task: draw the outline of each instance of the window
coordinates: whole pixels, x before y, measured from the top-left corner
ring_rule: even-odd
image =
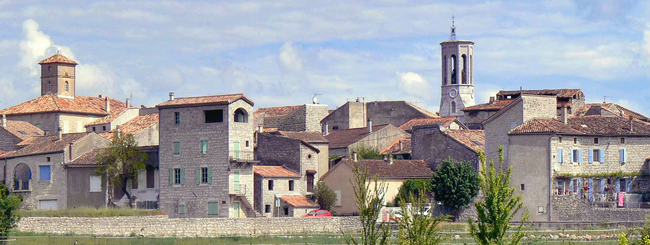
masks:
[[[451,113],[456,113],[457,109],[456,111],[456,103],[457,102],[453,101],[451,103]]]
[[[184,177],[183,179],[184,173],[184,169],[178,168],[176,168],[171,171],[170,172],[170,180],[171,184],[175,185],[179,185],[184,184]]]
[[[219,203],[217,202],[208,202],[208,215],[218,215],[219,207]]]
[[[185,214],[186,210],[185,212],[185,205],[179,205],[179,214]]]
[[[146,170],[146,183],[147,187],[145,188],[155,188],[155,173],[153,168],[152,167],[148,167]]]
[[[574,142],[572,143],[577,144],[577,138],[574,138]]]
[[[209,110],[204,112],[205,116],[205,123],[212,123],[223,122],[223,110]]]
[[[201,167],[203,168],[199,168],[197,172],[197,184],[207,184],[211,183],[211,168],[205,167]]]
[[[137,190],[139,187],[139,180],[133,179],[131,179],[131,188],[135,190]]]
[[[626,149],[619,149],[619,162],[622,163],[626,163],[627,161],[627,154]]]
[[[271,213],[271,205],[265,205],[265,213]]]
[[[544,207],[542,206],[538,206],[538,213],[543,214],[544,212]]]
[[[50,157],[46,157],[46,161],[49,162],[51,161],[51,158]]]
[[[201,154],[207,154],[207,149],[208,141],[206,140],[201,140]]]
[[[45,180],[50,181],[51,179],[51,166],[49,165],[42,165],[44,166],[39,166],[39,179],[41,180]]]
[[[285,206],[283,209],[285,217],[286,216],[290,215],[289,214],[289,210],[288,206]]]
[[[103,126],[103,131],[106,131],[106,126]]]
[[[96,130],[96,127],[92,127],[93,132],[97,131]]]
[[[245,144],[246,147],[249,147],[249,141],[246,141]]]
[[[51,93],[51,83],[52,82],[48,81],[48,88],[47,92],[50,93]]]
[[[180,112],[174,112],[175,124],[178,125],[180,124],[181,117],[180,116]]]
[[[90,176],[90,192],[100,192],[102,191],[101,184],[101,176]]]
[[[558,139],[559,143],[562,143],[562,138],[561,135]]]
[[[582,155],[582,151],[578,149],[573,149],[571,152],[571,158],[573,163],[581,163]]]
[[[236,122],[244,122],[244,123],[248,122],[248,116],[245,110],[241,108],[239,108],[235,111],[234,120]]]
[[[558,158],[558,163],[563,163],[563,150],[562,148],[558,148],[558,152],[557,155],[558,153],[557,160]]]
[[[589,152],[589,163],[598,162],[603,163],[604,161],[604,150],[600,149],[591,149]]]
[[[67,80],[65,83],[65,91],[68,92],[69,92],[69,84]]]
[[[180,154],[180,142],[173,142],[173,154],[177,155]]]
[[[620,140],[621,144],[625,144],[625,138],[621,138]]]
[[[599,138],[594,138],[594,144],[599,144]]]
[[[294,180],[289,180],[289,191],[294,191]]]
[[[520,190],[523,191],[525,190],[525,184],[521,184],[520,186]]]
[[[274,185],[273,180],[268,180],[268,190],[272,190],[274,189]]]
[[[339,130],[339,126],[333,126],[332,130]]]

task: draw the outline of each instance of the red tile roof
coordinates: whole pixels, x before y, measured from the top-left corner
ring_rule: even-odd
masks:
[[[457,119],[454,117],[440,117],[438,118],[421,118],[412,119],[399,127],[402,130],[407,132],[412,131],[413,127],[427,125],[439,125],[447,128]]]
[[[277,134],[283,136],[295,139],[301,140],[308,143],[328,143],[327,139],[319,132],[304,132],[284,131],[278,131]]]
[[[511,130],[508,134],[524,134],[555,133],[578,135],[608,135],[612,136],[619,135],[637,135],[650,136],[650,124],[635,119],[631,121],[628,119],[617,117],[587,116],[573,117],[568,118],[567,125],[555,119],[534,119],[519,126]],[[629,128],[632,124],[632,130]]]
[[[299,105],[295,106],[290,106],[272,107],[258,108],[254,113],[255,118],[256,118],[263,115],[263,116],[268,117],[280,117],[288,115],[304,106],[305,105]]]
[[[329,148],[343,148],[348,146],[361,140],[369,135],[367,126],[363,128],[359,128],[336,130],[332,130],[328,134],[324,136],[330,143]],[[372,131],[375,132],[382,129],[389,124],[384,124],[382,125],[373,125]]]
[[[495,100],[494,102],[490,103],[479,104],[472,106],[466,107],[461,110],[465,111],[495,111],[499,110],[503,108],[515,100],[513,99],[504,99],[502,100]]]
[[[384,160],[368,159],[362,159],[358,162],[362,167],[367,168],[369,176],[373,176],[379,174],[380,177],[387,178],[395,178],[399,179],[404,178],[429,178],[433,175],[433,171],[431,169],[430,164],[423,160],[403,160],[393,159],[393,165]],[[344,158],[339,164],[344,163],[354,167],[355,163],[348,158]]]
[[[7,121],[7,126],[5,130],[19,138],[19,139],[24,140],[33,136],[43,136],[44,132],[40,129],[33,125],[27,122],[22,121],[8,120]]]
[[[604,110],[608,111],[614,115],[626,118],[630,118],[628,117],[631,116],[636,119],[644,121],[650,121],[650,118],[647,117],[641,114],[628,109],[620,105],[613,103],[586,103],[583,107],[579,108],[576,114],[577,116],[599,115],[600,112],[595,111],[598,106]]]
[[[64,56],[59,53],[57,53],[39,62],[39,64],[59,63],[71,64],[75,65],[79,64],[77,62]]]
[[[106,112],[106,98],[91,97],[85,96],[77,96],[73,99],[69,98],[64,98],[53,95],[44,95],[26,102],[1,110],[0,114],[14,115],[21,114],[47,113],[52,112],[62,112],[97,115],[100,116],[106,116],[110,114]],[[109,98],[111,110],[111,114],[118,114],[126,109],[126,104],[123,102]]]
[[[310,208],[319,207],[319,205],[315,204],[313,201],[302,195],[282,195],[279,199],[285,202],[291,206],[295,208]]]
[[[187,97],[178,97],[173,100],[164,102],[157,105],[157,107],[171,107],[180,106],[197,105],[220,104],[229,104],[241,99],[245,100],[247,102],[252,105],[254,104],[253,101],[244,96],[244,95],[240,93],[238,94],[216,95],[209,96]]]
[[[34,137],[30,140],[31,144],[21,149],[16,151],[10,152],[2,156],[4,158],[10,158],[14,157],[34,155],[39,154],[54,153],[63,151],[71,143],[73,143],[91,133],[73,133],[69,134],[63,134],[62,139],[59,141],[58,136],[44,136]]]
[[[281,166],[270,166],[256,165],[258,166],[254,166],[254,173],[257,175],[264,177],[299,177],[299,174],[285,167]]]
[[[90,151],[75,159],[67,164],[68,165],[95,165],[97,164],[96,157],[104,148],[98,148]]]
[[[138,116],[121,125],[120,126],[120,132],[126,134],[130,134],[135,135],[152,126],[159,123],[159,114],[157,113],[150,114]],[[109,140],[113,138],[116,129],[110,130],[112,131],[102,133],[99,135]]]
[[[504,96],[508,96],[524,94],[537,95],[553,95],[559,98],[573,98],[573,96],[579,94],[583,96],[580,89],[545,89],[543,90],[514,90],[508,91],[502,90],[497,93],[497,97]]]
[[[385,155],[390,154],[394,155],[411,153],[412,152],[411,143],[411,139],[409,136],[405,135],[406,136],[403,136],[399,139],[386,148],[381,150],[380,153],[381,154]]]
[[[485,143],[485,132],[486,131],[482,130],[457,129],[459,130],[448,130],[440,131],[443,133],[462,144],[476,152],[480,151],[478,150],[484,151]]]

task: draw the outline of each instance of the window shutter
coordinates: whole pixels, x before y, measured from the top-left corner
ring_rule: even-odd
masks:
[[[212,182],[212,169],[210,166],[208,169],[208,175],[207,173],[208,177],[208,183],[211,184]]]
[[[593,163],[593,149],[589,149],[588,152],[588,161],[589,163]]]
[[[615,192],[618,193],[620,192],[620,182],[619,178],[616,178],[615,181]]]
[[[593,184],[593,180],[591,177],[588,181],[588,188],[589,186],[588,195],[588,199],[589,201],[593,201],[593,187],[592,182]]]
[[[624,149],[619,149],[619,161],[620,163],[624,163],[625,162],[624,159]]]
[[[181,176],[180,181],[181,185],[184,184],[185,175],[184,170],[184,168],[181,168],[180,171]]]
[[[570,151],[570,162],[575,162],[573,161],[574,157],[574,153],[572,148]]]
[[[604,149],[600,149],[600,163],[604,163],[604,157],[605,153]]]
[[[626,162],[627,162],[627,153],[626,149],[623,149],[623,161]]]
[[[197,185],[200,184],[201,176],[201,170],[200,168],[196,168],[196,177],[195,181]]]
[[[578,150],[578,163],[581,163],[582,161],[582,150],[580,150],[582,149]]]
[[[169,170],[169,184],[172,185],[173,185],[174,181],[173,183],[174,180],[173,177],[174,171],[171,167]]]
[[[600,191],[601,195],[603,193],[605,193],[605,178],[602,178],[600,182]]]
[[[558,148],[558,163],[563,163],[563,150],[562,148]]]
[[[628,194],[631,190],[631,182],[632,184],[631,178],[627,178],[626,181],[626,192],[628,192]]]

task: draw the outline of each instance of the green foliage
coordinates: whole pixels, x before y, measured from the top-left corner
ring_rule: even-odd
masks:
[[[428,201],[425,192],[420,192],[417,197],[412,194],[408,195],[408,198],[399,201],[400,210],[398,214],[402,216],[397,222],[398,228],[398,245],[440,244],[444,240],[440,231],[440,229],[442,222],[449,220],[449,216],[433,216],[432,210],[425,212]],[[412,205],[407,205],[407,200]]]
[[[317,202],[320,206],[321,209],[325,209],[330,210],[333,204],[336,203],[337,199],[336,193],[327,186],[327,184],[321,181],[322,182],[318,182],[313,192]]]
[[[420,197],[421,194],[427,195],[431,189],[431,184],[430,180],[426,179],[409,179],[402,184],[396,197],[395,198],[394,203],[399,205],[400,201],[408,201],[410,196]]]
[[[528,218],[528,212],[524,211],[521,224],[516,229],[511,238],[506,237],[506,233],[510,227],[510,222],[515,214],[523,208],[522,195],[514,196],[514,188],[510,188],[510,181],[512,169],[509,167],[505,173],[503,170],[503,149],[499,146],[499,169],[495,168],[493,159],[487,165],[483,152],[479,152],[479,158],[482,166],[480,179],[484,200],[474,203],[477,210],[478,218],[476,223],[469,219],[470,234],[474,238],[475,242],[481,245],[501,244],[518,244],[524,235],[522,231],[523,226]]]
[[[11,194],[8,189],[5,185],[0,183],[0,240],[6,240],[11,229],[15,228],[17,223],[21,219],[17,212],[19,209],[23,198]]]
[[[360,218],[362,225],[361,237],[358,239],[349,234],[343,236],[347,244],[361,244],[365,245],[388,244],[391,233],[387,222],[383,222],[378,226],[376,222],[380,214],[385,196],[386,184],[383,180],[379,182],[379,175],[375,175],[372,180],[368,182],[369,176],[367,169],[362,167],[358,164],[354,164],[353,169],[354,179],[350,181],[352,185],[355,195],[355,203],[359,210]]]
[[[455,211],[459,210],[467,206],[478,194],[480,186],[480,180],[477,172],[468,161],[462,161],[458,162],[451,159],[452,158],[443,159],[441,166],[435,171],[431,180],[431,186],[436,200],[442,202],[445,206],[450,208]]]
[[[360,144],[362,145],[357,146],[352,152],[357,152],[357,155],[359,159],[383,159],[383,155],[380,154],[379,150],[373,147]]]
[[[650,214],[646,218],[646,224],[641,228],[634,228],[622,233],[618,237],[618,245],[650,245]]]
[[[101,151],[96,158],[98,166],[95,170],[96,174],[107,177],[102,179],[104,184],[108,181],[109,203],[112,203],[113,191],[115,187],[121,188],[127,197],[131,200],[131,196],[127,189],[127,181],[132,180],[137,182],[139,173],[146,168],[145,162],[149,156],[139,150],[133,135],[129,134],[124,134],[120,135],[116,132],[109,146]]]
[[[22,217],[105,217],[128,216],[140,216],[161,215],[165,215],[165,212],[161,210],[147,210],[141,209],[119,208],[99,208],[99,209],[91,207],[80,207],[73,209],[49,210],[20,210],[19,213]]]

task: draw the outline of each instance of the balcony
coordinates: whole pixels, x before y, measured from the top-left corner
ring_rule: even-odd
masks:
[[[259,162],[255,160],[254,151],[245,151],[235,150],[229,152],[229,158],[230,162],[235,162],[252,163]]]
[[[246,194],[247,185],[243,184],[235,184],[237,183],[229,185],[231,186],[229,191],[230,195],[241,196],[245,196]]]

